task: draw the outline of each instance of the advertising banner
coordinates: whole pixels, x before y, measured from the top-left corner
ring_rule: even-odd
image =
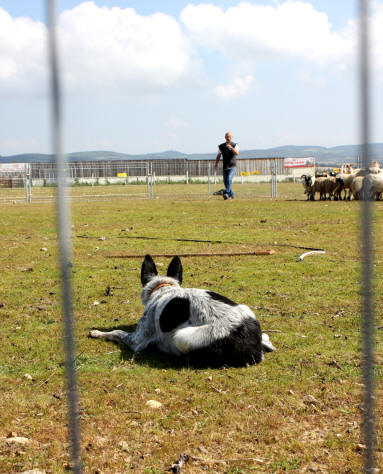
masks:
[[[0,173],[24,173],[26,165],[26,163],[0,163]]]
[[[305,158],[285,158],[284,161],[284,167],[287,168],[292,168],[311,167],[315,167],[315,157],[307,157]]]

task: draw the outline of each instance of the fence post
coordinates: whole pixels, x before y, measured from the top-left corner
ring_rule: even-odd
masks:
[[[276,198],[277,196],[277,166],[276,161],[274,158],[271,163],[271,198]]]
[[[364,192],[363,192],[361,215],[362,267],[362,295],[363,308],[361,317],[363,353],[362,358],[362,369],[364,385],[363,423],[362,427],[364,442],[366,446],[364,458],[364,473],[370,473],[379,471],[375,467],[376,460],[375,456],[376,442],[375,409],[376,402],[374,393],[375,389],[374,373],[375,359],[374,355],[375,343],[375,318],[373,276],[373,259],[372,204]],[[365,168],[370,168],[370,121],[371,117],[370,106],[370,75],[369,28],[370,2],[366,0],[359,0],[359,89],[360,111],[361,164]]]
[[[26,163],[24,167],[24,184],[26,195],[26,202],[29,202],[28,193],[28,189],[27,172],[27,168],[28,164]]]
[[[208,194],[210,194],[210,174],[211,168],[210,163],[208,163]]]
[[[62,284],[62,301],[64,329],[63,337],[65,346],[66,362],[68,409],[69,428],[72,452],[73,472],[77,474],[81,474],[80,443],[80,435],[78,415],[78,397],[76,375],[76,359],[75,354],[72,280],[71,281],[72,268],[70,203],[66,199],[66,159],[62,151],[62,133],[61,92],[56,32],[57,28],[56,19],[57,4],[55,0],[46,0],[46,6],[48,29],[48,41],[50,70],[52,118],[53,126],[52,134],[57,176],[57,200],[58,230],[61,278]]]
[[[29,190],[28,197],[28,202],[30,203],[32,200],[31,192],[32,186],[32,179],[31,164],[28,164],[28,192]]]

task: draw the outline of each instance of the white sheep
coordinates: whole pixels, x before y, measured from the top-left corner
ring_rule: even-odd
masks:
[[[344,199],[350,199],[351,197],[351,185],[353,180],[356,176],[356,174],[354,173],[338,173],[336,176],[336,181],[338,182],[339,186],[337,190],[338,198],[342,200],[341,193],[344,189]]]
[[[383,191],[383,174],[370,174],[365,177],[363,184],[363,194],[366,198],[379,200]]]
[[[361,199],[361,195],[363,190],[363,182],[365,178],[364,176],[355,176],[351,184],[351,199],[353,198],[357,200]]]

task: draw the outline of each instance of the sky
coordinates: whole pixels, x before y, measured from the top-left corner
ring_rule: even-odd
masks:
[[[242,149],[267,148],[285,145],[310,145],[333,146],[359,143],[359,119],[357,57],[357,0],[219,0],[210,2],[182,0],[60,0],[58,13],[59,57],[63,94],[64,150],[68,152],[95,150],[107,150],[134,154],[176,150],[187,153],[214,152],[229,129]],[[45,10],[45,2],[41,0],[0,0],[0,156],[24,153],[48,153],[52,152]],[[373,0],[371,4],[371,77],[372,129],[371,142],[383,142],[383,0]]]

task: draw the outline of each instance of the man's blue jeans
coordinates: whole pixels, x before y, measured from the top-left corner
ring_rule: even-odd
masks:
[[[235,167],[229,169],[223,170],[223,177],[225,188],[225,194],[232,198],[234,197],[234,194],[232,190],[232,182],[236,169]]]

